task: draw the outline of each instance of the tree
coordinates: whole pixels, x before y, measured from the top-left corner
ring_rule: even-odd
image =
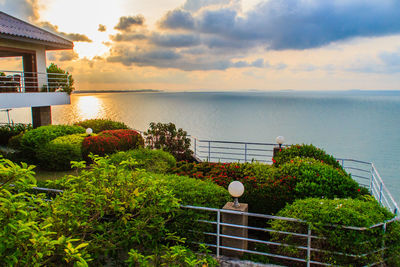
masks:
[[[62,69],[52,62],[48,68],[47,66],[47,72],[48,86],[44,86],[42,90],[54,92],[55,91],[60,91],[65,92],[69,94],[76,88],[73,87],[74,83],[74,80],[72,76],[69,72]]]

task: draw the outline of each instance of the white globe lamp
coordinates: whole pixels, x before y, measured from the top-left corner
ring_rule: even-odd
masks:
[[[86,134],[89,135],[90,135],[94,132],[93,131],[91,128],[87,128],[86,130]]]
[[[283,136],[279,136],[275,138],[277,139],[276,140],[277,144],[279,144],[279,148],[281,148],[283,143],[284,143],[285,140]]]
[[[244,187],[242,183],[238,181],[234,181],[230,183],[228,187],[228,190],[232,197],[234,197],[234,204],[233,206],[237,208],[237,207],[241,206],[240,205],[238,201],[238,199],[244,192]]]

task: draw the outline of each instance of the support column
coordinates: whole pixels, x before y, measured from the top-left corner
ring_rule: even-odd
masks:
[[[49,106],[44,106],[42,107],[33,107],[31,108],[32,112],[32,122],[33,128],[36,128],[40,126],[51,125],[52,121],[51,112],[51,107]]]
[[[224,213],[222,211],[222,223],[232,224],[239,225],[248,226],[248,216],[244,215]],[[229,226],[222,226],[222,234],[225,235],[235,236],[244,238],[248,238],[248,231],[247,229]],[[222,242],[222,246],[230,247],[234,248],[247,250],[248,246],[248,242],[245,240],[241,240],[223,237],[221,240]],[[236,211],[243,212],[248,212],[248,204],[240,203],[240,207],[234,207],[234,202],[227,202],[223,209]],[[234,257],[239,257],[243,255],[243,252],[236,251],[232,250],[223,249],[222,254],[227,256]]]

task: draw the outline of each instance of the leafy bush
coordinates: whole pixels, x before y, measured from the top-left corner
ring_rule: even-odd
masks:
[[[383,255],[385,259],[392,257],[393,266],[398,266],[400,258],[398,252],[400,248],[400,222],[397,221],[387,224],[386,232],[382,231],[382,226],[370,227],[374,225],[391,219],[395,216],[381,206],[373,199],[338,199],[330,200],[326,199],[310,198],[312,199],[297,200],[293,204],[289,205],[279,212],[277,216],[295,218],[307,221],[310,226],[313,234],[328,239],[313,239],[312,244],[313,248],[322,249],[326,251],[335,251],[341,253],[365,255],[359,258],[349,257],[342,254],[328,252],[322,253],[312,252],[312,260],[322,261],[336,265],[347,266],[364,266],[382,260]],[[307,233],[307,224],[280,220],[275,220],[272,224],[273,230],[298,233]],[[297,236],[274,233],[272,238],[276,241],[286,243],[292,245],[302,245],[307,242],[305,238],[301,238]],[[289,256],[304,256],[304,251],[300,251],[293,247],[282,247],[280,251]],[[363,230],[346,229],[339,226],[340,225],[359,227],[367,227]],[[380,250],[383,241],[388,248],[383,254]]]
[[[143,149],[131,150],[122,152],[118,152],[110,156],[110,161],[115,165],[117,165],[124,161],[130,160],[130,158],[135,160],[138,163],[129,167],[135,170],[135,168],[144,169],[147,171],[157,173],[167,173],[171,168],[175,167],[176,163],[175,159],[172,155],[167,152],[160,150],[153,150],[147,149],[141,148]]]
[[[290,161],[291,160],[297,157],[306,158],[313,158],[317,160],[321,161],[336,168],[342,169],[342,166],[338,162],[333,156],[329,155],[323,150],[312,145],[312,144],[308,145],[302,144],[304,145],[300,145],[296,144],[286,148],[283,148],[274,156],[273,161],[275,166],[279,166]]]
[[[140,147],[143,147],[144,143],[143,139],[139,133],[133,130],[109,130],[101,132],[98,136],[89,136],[85,138],[82,144],[82,148],[84,157],[92,153],[96,155],[103,156],[107,154],[111,154],[117,151],[124,151],[132,149],[136,149]]]
[[[19,134],[32,129],[32,127],[29,123],[28,125],[22,124],[10,124],[8,125],[0,125],[0,145],[7,145],[9,140],[14,136],[19,135]]]
[[[177,131],[175,124],[171,123],[157,123],[151,122],[148,131],[143,134],[146,136],[146,143],[149,148],[156,149],[161,149],[170,153],[175,157],[177,161],[186,160],[193,161],[192,154],[193,156],[193,151],[190,150],[190,140],[187,136],[187,132],[182,130],[180,127]]]
[[[21,148],[23,152],[35,161],[36,159],[36,151],[49,142],[54,139],[58,137],[73,134],[81,133],[85,133],[85,129],[79,126],[61,125],[50,125],[46,126],[42,126],[35,129],[29,131],[24,134],[21,141]]]
[[[282,165],[276,172],[281,176],[291,176],[296,178],[296,182],[293,193],[296,199],[300,198],[315,197],[321,197],[333,199],[334,198],[345,198],[350,197],[355,198],[366,193],[346,172],[340,169],[311,158],[296,158],[287,163]]]
[[[277,168],[269,165],[258,163],[211,163],[207,162],[195,163],[179,162],[176,168],[172,168],[172,172],[179,175],[187,175],[199,179],[206,180],[210,180],[219,185],[227,188],[230,182],[237,180],[243,183],[245,191],[240,201],[248,203],[250,211],[259,213],[274,214],[288,204],[299,198],[316,197],[334,198],[337,197],[351,197],[355,198],[367,193],[365,189],[360,188],[356,182],[348,175],[343,171],[321,162],[314,159],[305,159],[297,158]]]
[[[82,161],[82,143],[87,134],[73,134],[59,137],[53,140],[46,144],[37,151],[37,156],[40,166],[45,169],[50,170],[60,171],[67,170],[71,169],[70,161]]]
[[[168,184],[168,179],[157,175],[143,172],[133,172],[123,164],[119,167],[110,165],[109,159],[96,157],[91,170],[82,170],[79,176],[68,176],[48,183],[64,188],[64,192],[54,198],[51,202],[44,200],[44,194],[33,195],[23,191],[32,187],[35,183],[33,176],[32,167],[20,166],[6,160],[0,160],[0,177],[2,184],[0,192],[0,261],[10,266],[21,264],[25,265],[50,266],[63,265],[87,266],[89,262],[94,266],[110,265],[115,266],[133,265],[147,262],[148,264],[169,263],[184,266],[194,263],[216,264],[208,255],[196,255],[183,243],[183,239],[170,232],[170,224],[178,214],[184,216],[179,207],[179,201],[172,191],[173,186]],[[74,167],[85,167],[84,162],[76,162]]]
[[[125,129],[129,129],[129,128],[125,123],[121,122],[114,121],[107,119],[89,119],[91,120],[86,120],[75,123],[75,125],[78,125],[86,129],[91,128],[92,129],[94,133],[99,133],[103,131],[110,130]]]
[[[11,148],[16,149],[21,149],[21,144],[22,138],[24,134],[24,132],[20,132],[20,133],[11,137],[8,142],[8,146]]]

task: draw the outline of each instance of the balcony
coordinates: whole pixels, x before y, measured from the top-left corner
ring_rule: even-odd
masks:
[[[33,107],[37,107],[70,104],[70,97],[66,92],[70,86],[70,82],[68,79],[67,74],[28,72],[12,71],[4,71],[0,70],[0,109],[10,108]]]

